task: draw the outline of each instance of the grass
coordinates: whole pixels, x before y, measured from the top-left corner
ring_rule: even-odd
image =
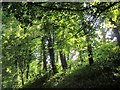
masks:
[[[110,56],[108,60],[102,60],[96,61],[93,65],[89,66],[91,65],[85,65],[81,67],[80,67],[72,72],[73,73],[69,73],[69,70],[65,71],[67,72],[62,72],[57,74],[49,79],[49,80],[44,83],[43,87],[46,88],[120,88],[120,63],[119,56],[120,56],[118,53],[118,58],[116,54],[114,58],[114,56],[113,54],[111,58]]]
[[[31,84],[26,87],[27,88],[35,87],[36,88],[120,88],[120,52],[113,52],[105,58],[104,57],[100,59],[100,58],[97,60],[91,65],[81,64],[75,66],[78,66],[71,70],[69,67],[67,70],[63,71],[60,72],[55,75],[48,78],[48,76],[44,76],[38,79]]]

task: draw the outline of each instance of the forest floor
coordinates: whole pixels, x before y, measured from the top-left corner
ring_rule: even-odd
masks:
[[[94,64],[90,65],[84,65],[75,70],[70,73],[70,70],[68,70],[55,74],[57,75],[52,76],[49,78],[48,78],[45,76],[44,76],[41,78],[37,80],[26,88],[42,88],[40,87],[45,88],[120,88],[120,61],[118,60],[101,60],[100,62],[96,61]]]

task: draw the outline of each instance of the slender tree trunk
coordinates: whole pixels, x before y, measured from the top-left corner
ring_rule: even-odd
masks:
[[[66,55],[65,57],[65,55],[62,51],[61,49],[59,52],[60,53],[60,57],[61,63],[63,70],[67,69]],[[63,30],[62,34],[62,38],[65,39],[65,30]],[[63,47],[64,49],[64,44]]]
[[[24,74],[22,72],[22,86],[24,86]]]
[[[27,80],[29,76],[29,64],[27,64],[27,67],[26,76]]]
[[[21,69],[21,75],[22,87],[24,86],[24,71],[25,70]]]
[[[82,51],[79,51],[79,57],[81,62],[83,62],[82,53]]]
[[[48,40],[48,48],[50,57],[52,69],[54,74],[58,72],[57,69],[57,67],[55,65],[55,58],[54,53],[53,42],[51,37],[49,37]]]
[[[92,51],[92,47],[90,43],[88,46],[88,50],[89,62],[90,65],[94,63]]]
[[[42,44],[43,56],[43,68],[46,72],[47,70],[47,65],[46,58],[47,60],[46,53],[46,49],[45,40],[46,42],[45,37],[43,37],[42,40]]]
[[[90,38],[87,34],[86,40],[88,43],[87,47],[88,51],[88,55],[89,59],[88,57],[89,61],[89,63],[91,66],[94,62],[93,57],[92,47],[90,42]]]
[[[63,69],[67,69],[67,65],[66,58],[62,51],[58,52],[60,53],[60,57],[62,66]]]
[[[46,51],[44,49],[43,51],[43,67],[46,72],[47,70],[47,64],[46,59],[47,59],[46,55]]]
[[[26,52],[28,56],[28,59],[26,63],[27,64],[26,67],[26,77],[28,80],[29,74],[30,64],[29,66],[31,59],[32,61],[32,52],[30,48],[28,51],[27,49],[28,53]]]
[[[92,52],[93,54],[92,49],[90,38],[89,32],[90,34],[90,32],[86,30],[84,30],[84,35],[86,35],[86,39],[88,46],[87,44],[88,55],[89,59],[88,57],[89,63],[90,65],[94,63],[93,56]]]

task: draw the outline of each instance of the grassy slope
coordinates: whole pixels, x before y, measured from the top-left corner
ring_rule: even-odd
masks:
[[[113,53],[106,58],[108,59],[105,59],[97,60],[94,64],[90,66],[91,65],[82,65],[77,68],[77,69],[70,71],[72,70],[68,69],[66,71],[55,74],[57,75],[52,76],[49,78],[45,76],[42,77],[36,80],[32,83],[27,85],[27,86],[24,87],[29,88],[42,88],[40,87],[45,88],[116,88],[116,87],[120,88],[120,52],[118,53]]]
[[[120,60],[114,60],[116,59],[112,60],[112,59],[110,60],[102,60],[98,62],[96,62],[92,65],[90,66],[88,65],[78,69],[74,71],[70,74],[60,73],[56,75],[51,78],[45,83],[43,87],[46,88],[114,88],[119,87],[120,89]]]

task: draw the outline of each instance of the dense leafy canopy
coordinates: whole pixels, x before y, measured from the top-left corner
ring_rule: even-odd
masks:
[[[63,82],[65,84],[63,87],[69,87],[72,83],[76,83],[74,87],[87,87],[86,85],[90,85],[88,87],[93,87],[97,80],[102,78],[105,71],[106,67],[113,67],[107,63],[111,62],[117,62],[118,64],[113,65],[114,69],[118,68],[117,69],[118,73],[117,78],[120,78],[120,60],[119,62],[120,56],[119,58],[120,36],[119,32],[120,30],[120,2],[17,2],[11,3],[13,2],[3,2],[2,5],[2,62],[2,66],[3,88],[10,88],[33,87],[62,87]],[[87,81],[95,72],[95,75],[103,74],[100,77],[96,78],[92,86],[91,83],[93,81]],[[81,79],[77,80],[78,78],[73,78],[74,76]],[[113,86],[119,84],[115,84],[114,82]],[[104,75],[109,75],[108,73]],[[82,83],[86,81],[86,83]]]

